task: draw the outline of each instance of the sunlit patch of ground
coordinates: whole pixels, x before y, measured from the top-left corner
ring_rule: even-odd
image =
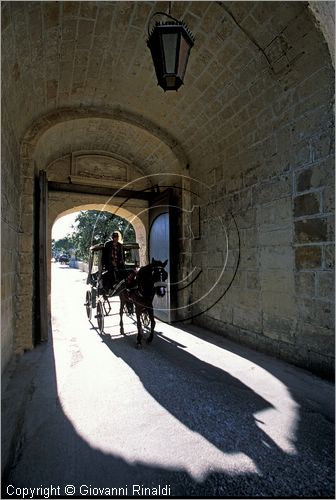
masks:
[[[128,462],[153,464],[168,468],[186,470],[196,479],[200,480],[211,471],[224,471],[231,474],[246,472],[258,474],[258,464],[249,456],[247,443],[239,443],[239,433],[232,428],[236,417],[244,423],[260,428],[265,439],[258,438],[258,444],[264,455],[270,449],[280,449],[286,453],[295,453],[296,405],[281,382],[254,363],[203,339],[175,327],[158,322],[156,327],[157,335],[151,346],[145,345],[141,351],[135,350],[136,326],[134,319],[124,315],[125,336],[119,333],[119,303],[117,297],[111,300],[112,312],[105,319],[104,335],[99,335],[94,314],[91,323],[87,320],[84,305],[86,275],[70,268],[61,270],[54,263],[52,301],[53,315],[54,347],[58,392],[62,408],[80,436],[94,448],[121,457]],[[209,366],[240,384],[239,390],[245,390],[258,396],[261,409],[249,407],[249,417],[232,415],[236,404],[231,407],[225,396],[210,392],[218,389],[213,379],[207,380],[207,370]],[[176,366],[173,358],[163,357],[162,346],[175,346],[176,354],[182,351],[187,363],[194,363],[201,368],[193,382],[193,367]],[[216,412],[212,406],[211,398],[218,405]],[[203,418],[203,423],[198,423],[198,417]]]

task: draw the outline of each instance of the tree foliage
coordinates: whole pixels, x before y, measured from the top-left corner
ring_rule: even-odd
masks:
[[[118,231],[121,233],[124,243],[127,243],[136,241],[136,236],[133,226],[126,220],[112,213],[103,211],[90,210],[88,211],[81,211],[75,220],[76,226],[74,226],[74,231],[70,238],[72,246],[76,253],[76,258],[78,259],[87,261],[89,256],[89,250],[90,246],[110,240],[113,232]]]
[[[63,253],[68,254],[73,247],[73,244],[71,235],[67,235],[67,236],[58,240],[52,239],[52,254],[54,255],[65,254]]]

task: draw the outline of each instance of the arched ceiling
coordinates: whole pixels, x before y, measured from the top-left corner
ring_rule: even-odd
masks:
[[[317,57],[329,63],[323,37],[314,27],[314,20],[306,2],[172,2],[171,12],[174,17],[183,18],[194,34],[196,41],[191,53],[184,86],[177,92],[164,92],[157,86],[150,54],[146,44],[148,21],[154,12],[168,9],[168,2],[76,2],[29,2],[2,2],[2,91],[4,112],[19,140],[35,120],[53,110],[61,108],[99,107],[103,109],[120,108],[123,112],[136,114],[165,130],[183,149],[193,165],[201,164],[204,158],[215,165],[225,157],[225,152],[230,146],[238,124],[245,123],[248,130],[254,127],[252,112],[246,105],[253,106],[258,88],[267,88],[267,100],[287,89],[288,69],[295,65],[296,79]],[[151,160],[144,135],[135,132],[131,125],[111,124],[104,131],[105,121],[98,124],[101,135],[93,129],[94,121],[90,119],[57,126],[44,135],[45,144],[38,147],[40,161],[52,157],[75,144],[85,148],[115,147],[123,151],[129,147],[129,156],[139,155],[138,160],[150,167]],[[309,49],[302,58],[296,46],[305,34],[291,28],[297,20],[310,37]],[[154,153],[169,158],[163,146],[156,143]],[[286,66],[278,65],[286,57]]]
[[[111,151],[136,167],[144,174],[153,174],[164,165],[165,173],[179,171],[178,160],[171,149],[164,143],[152,134],[143,129],[124,122],[100,118],[83,118],[59,123],[51,127],[42,135],[37,143],[34,157],[38,167],[42,168],[54,160],[73,152],[84,150]]]

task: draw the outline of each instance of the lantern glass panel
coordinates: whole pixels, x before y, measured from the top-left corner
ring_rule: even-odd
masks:
[[[166,73],[175,73],[176,63],[176,58],[178,34],[176,33],[166,33],[162,35],[162,41],[164,54],[165,64],[165,69]]]
[[[180,38],[179,62],[178,66],[177,75],[183,80],[187,64],[190,51],[190,45],[186,40],[183,35]]]

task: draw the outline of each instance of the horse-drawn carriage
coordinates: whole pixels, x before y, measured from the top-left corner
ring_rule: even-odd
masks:
[[[70,261],[70,256],[66,254],[62,254],[57,258],[58,262],[62,265],[68,265]]]
[[[91,287],[86,292],[86,299],[85,306],[88,319],[92,320],[92,313],[93,309],[97,309],[95,317],[97,321],[98,330],[102,333],[104,328],[104,316],[107,316],[111,310],[111,305],[109,299],[117,295],[121,288],[125,279],[129,279],[136,271],[139,265],[139,246],[137,243],[123,244],[123,257],[125,265],[124,269],[116,271],[116,275],[112,277],[109,273],[104,264],[104,245],[99,244],[95,245],[90,248],[90,254],[88,266],[88,271],[87,284]]]
[[[129,316],[135,315],[138,331],[137,344],[141,346],[142,326],[151,328],[148,341],[152,341],[155,323],[152,303],[154,295],[163,296],[165,293],[167,274],[164,268],[167,263],[152,259],[150,264],[139,268],[139,243],[130,243],[122,245],[124,267],[115,271],[111,271],[106,264],[106,254],[104,245],[99,244],[91,247],[89,261],[87,283],[90,287],[86,292],[86,300],[85,304],[87,317],[91,322],[93,309],[96,309],[95,317],[97,321],[98,332],[103,333],[104,329],[104,317],[109,315],[112,308],[109,299],[116,296],[120,297],[120,333],[124,333],[122,316],[124,312]]]

